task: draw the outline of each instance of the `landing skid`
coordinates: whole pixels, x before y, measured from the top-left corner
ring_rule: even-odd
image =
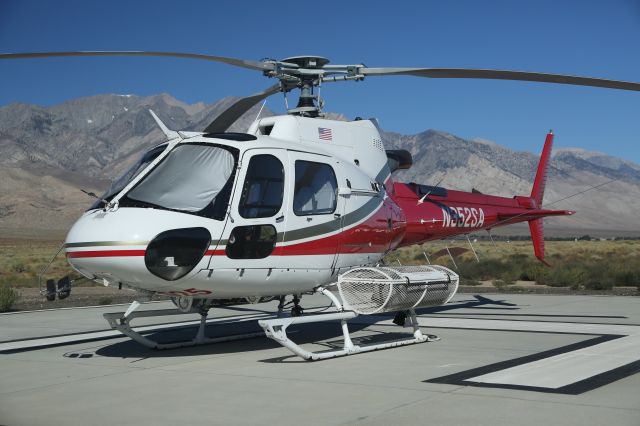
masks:
[[[148,348],[160,350],[188,347],[239,340],[263,336],[263,332],[256,332],[211,338],[206,337],[205,333],[207,317],[206,313],[201,315],[200,323],[196,335],[190,340],[165,343],[155,342],[132,328],[131,321],[136,318],[163,316],[184,315],[184,312],[174,309],[135,311],[141,304],[135,300],[125,312],[102,314],[108,322],[112,329],[116,329],[125,335]]]
[[[391,267],[377,268],[363,267],[351,270],[339,278],[338,283],[334,285],[341,299],[322,286],[314,291],[329,299],[337,312],[299,316],[303,313],[299,303],[299,295],[294,295],[291,317],[281,317],[285,306],[284,297],[280,298],[277,317],[257,320],[266,335],[305,360],[319,360],[396,347],[438,340],[437,336],[422,334],[414,308],[425,306],[434,306],[444,304],[454,295],[458,285],[458,276],[445,267],[433,266]],[[184,311],[173,309],[137,311],[140,303],[134,301],[125,313],[109,313],[103,314],[110,326],[144,346],[155,349],[168,349],[231,341],[261,336],[263,332],[256,332],[210,338],[205,336],[209,304],[200,304],[198,310],[201,316],[198,332],[191,340],[167,343],[155,342],[132,328],[131,321],[136,318],[158,316],[183,315]],[[412,337],[375,344],[359,345],[353,344],[347,322],[361,315],[374,315],[387,312],[397,312],[394,324],[413,327]],[[314,323],[326,321],[340,321],[343,335],[342,349],[314,352],[304,349],[290,339],[287,334],[287,327],[296,324]],[[248,321],[252,318],[228,318],[236,322]]]
[[[353,344],[348,327],[347,321],[359,316],[356,312],[343,310],[343,306],[331,292],[323,288],[319,288],[317,292],[322,294],[329,298],[338,312],[326,314],[311,315],[299,317],[279,318],[274,319],[258,320],[259,325],[264,329],[266,336],[277,342],[298,356],[309,361],[321,360],[360,353],[420,343],[439,340],[437,336],[423,334],[420,329],[414,309],[409,309],[409,316],[413,330],[413,338],[362,346]],[[342,349],[318,352],[312,352],[304,349],[290,339],[287,335],[286,330],[290,325],[329,321],[335,321],[340,319],[344,342]]]

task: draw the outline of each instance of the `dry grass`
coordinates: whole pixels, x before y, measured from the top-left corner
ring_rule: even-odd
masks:
[[[580,289],[604,290],[617,286],[640,286],[640,241],[547,241],[546,246],[546,259],[552,266],[547,268],[535,259],[531,242],[523,241],[509,242],[478,242],[473,244],[481,261],[477,262],[470,251],[456,258],[459,273],[463,284],[472,285],[489,280],[499,287],[513,284],[516,280],[533,281],[539,284]],[[16,288],[37,287],[39,273],[59,248],[61,241],[0,238],[0,285]],[[446,254],[436,259],[432,255],[447,246],[469,248],[467,241],[456,241],[452,243],[437,242],[401,249],[385,257],[386,263],[394,263],[398,258],[403,265],[427,263],[422,250],[430,257],[431,262],[453,267],[451,260]],[[58,279],[66,275],[75,275],[61,253],[48,270],[46,277]]]
[[[605,290],[617,286],[636,286],[640,288],[640,241],[546,241],[546,259],[552,266],[547,268],[534,257],[532,243],[525,241],[513,242],[481,242],[473,243],[481,262],[476,262],[475,258],[470,250],[455,259],[463,285],[475,285],[482,281],[492,280],[497,287],[514,284],[516,280],[533,281],[539,284],[577,289]],[[422,264],[426,262],[423,252],[430,256],[431,262],[445,265],[453,268],[453,263],[447,254],[434,259],[433,254],[447,247],[459,247],[470,249],[467,240],[451,242],[437,242],[401,249],[389,255],[385,260],[388,264],[399,261],[404,265]]]
[[[6,312],[10,310],[20,295],[19,295],[18,291],[13,288],[9,287],[5,285],[0,285],[0,312]]]
[[[61,245],[61,241],[21,239],[8,239],[0,239],[0,286],[5,285],[16,288],[25,287],[38,287],[38,275]],[[66,261],[64,253],[60,253],[47,272],[45,277],[58,279],[74,273]]]

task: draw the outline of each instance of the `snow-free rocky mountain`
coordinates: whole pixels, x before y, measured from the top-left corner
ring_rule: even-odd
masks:
[[[51,230],[64,230],[94,201],[82,192],[81,188],[98,193],[108,187],[109,181],[130,166],[144,150],[164,139],[147,110],[152,108],[170,128],[181,130],[202,130],[232,102],[234,98],[226,98],[212,104],[186,104],[166,94],[156,96],[144,97],[132,95],[101,95],[76,99],[49,108],[19,103],[0,107],[0,235],[10,229]],[[551,208],[565,208],[579,211],[571,218],[548,219],[548,228],[570,228],[586,234],[592,229],[607,230],[615,234],[640,230],[637,218],[640,207],[640,165],[604,154],[575,149],[555,149],[545,195],[545,204]],[[382,134],[387,148],[405,148],[414,156],[414,166],[409,170],[398,173],[397,180],[441,185],[449,188],[469,191],[473,188],[484,193],[506,196],[530,193],[544,135],[541,135],[540,146],[530,148],[537,153],[516,152],[488,141],[463,139],[441,131],[428,130],[415,135],[404,135],[388,132]],[[245,131],[258,112],[257,106],[234,124],[231,131]],[[608,184],[557,203],[551,203],[586,189],[613,180]],[[273,115],[266,107],[261,116]]]

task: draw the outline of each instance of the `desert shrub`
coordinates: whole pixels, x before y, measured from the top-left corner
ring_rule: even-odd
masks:
[[[465,286],[478,286],[483,284],[481,282],[476,280],[463,277],[460,277],[460,285]]]
[[[587,276],[584,280],[582,284],[585,289],[594,290],[608,290],[612,289],[615,283],[614,277],[608,274],[599,273],[601,274],[592,274]]]
[[[508,256],[507,261],[510,263],[522,264],[527,262],[529,258],[528,254],[522,253],[513,253]]]
[[[498,276],[499,280],[503,281],[506,285],[511,285],[516,283],[514,282],[520,278],[520,274],[516,267],[512,269],[508,269],[501,272]]]
[[[514,283],[509,283],[501,279],[495,279],[497,280],[493,280],[492,283],[494,286],[495,287],[499,289],[503,289],[507,287],[509,285]]]
[[[538,282],[543,278],[545,271],[546,266],[537,261],[533,262],[529,261],[522,267],[519,279],[526,281],[534,281]]]
[[[9,286],[14,288],[27,287],[37,287],[38,283],[37,278],[30,275],[21,274],[9,273],[11,274],[0,275],[0,286]]]
[[[423,252],[422,251],[418,251],[412,256],[412,260],[416,261],[418,263],[422,263],[426,261],[426,259]]]
[[[585,271],[579,267],[568,267],[560,267],[550,268],[545,275],[545,284],[550,286],[559,287],[569,287],[578,283],[583,283],[585,280]]]
[[[19,296],[18,292],[12,288],[6,285],[2,285],[0,288],[0,312],[5,312],[9,311]]]
[[[495,278],[509,269],[509,266],[497,259],[487,259],[479,262],[471,261],[459,263],[459,274],[469,279],[478,280],[487,280]]]
[[[619,286],[635,286],[640,284],[640,267],[636,266],[620,267],[614,267],[609,271],[611,276],[613,277],[614,285]]]
[[[28,271],[28,267],[22,262],[19,261],[14,263],[10,266],[11,271],[18,273],[23,273]]]
[[[640,287],[640,244],[636,241],[610,241],[590,242],[585,236],[584,241],[551,241],[547,246],[546,258],[552,267],[545,266],[536,259],[529,242],[512,242],[508,244],[499,242],[495,245],[482,241],[475,245],[481,260],[479,264],[471,252],[455,257],[456,269],[448,257],[430,258],[432,262],[450,267],[460,275],[462,285],[472,285],[481,281],[497,281],[497,286],[505,286],[517,280],[532,281],[542,285],[600,290],[609,289],[615,286]],[[388,264],[396,263],[396,256],[400,256],[402,264],[426,264],[421,247],[403,249],[388,257]],[[427,254],[441,249],[442,245],[433,244],[426,247]]]

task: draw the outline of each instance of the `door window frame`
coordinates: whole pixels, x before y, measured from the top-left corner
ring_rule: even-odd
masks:
[[[269,218],[275,216],[282,210],[284,199],[286,176],[285,166],[279,158],[271,153],[257,153],[250,157],[242,186],[237,206],[238,214],[244,219],[254,219]],[[249,190],[251,189],[248,187],[251,170],[251,165],[253,161],[263,156],[267,156],[273,158],[280,164],[282,172],[280,199],[279,205],[277,207],[268,205],[270,206],[265,207],[261,206],[253,207],[245,207]],[[273,207],[274,209],[274,213],[268,215],[250,216],[245,216],[242,211],[254,208],[259,209]],[[250,181],[263,181],[267,179],[262,178],[260,179],[253,179]],[[268,184],[277,181],[272,179],[271,180],[267,180]],[[268,190],[268,186],[267,189],[262,191],[266,192]],[[261,198],[263,198],[264,194],[261,194]]]
[[[334,214],[336,211],[338,203],[338,183],[335,171],[332,165],[324,162],[307,160],[298,158],[294,162],[294,178],[293,183],[292,206],[293,214],[300,217],[309,216],[313,216]],[[297,179],[297,164],[303,162],[309,164],[315,164],[327,167],[331,171],[332,180],[328,180],[332,185],[334,194],[333,201],[333,205],[330,211],[323,210],[319,211],[315,209],[308,211],[298,211],[296,208],[296,198],[299,188],[296,187],[298,182]],[[317,191],[314,195],[318,193]]]

